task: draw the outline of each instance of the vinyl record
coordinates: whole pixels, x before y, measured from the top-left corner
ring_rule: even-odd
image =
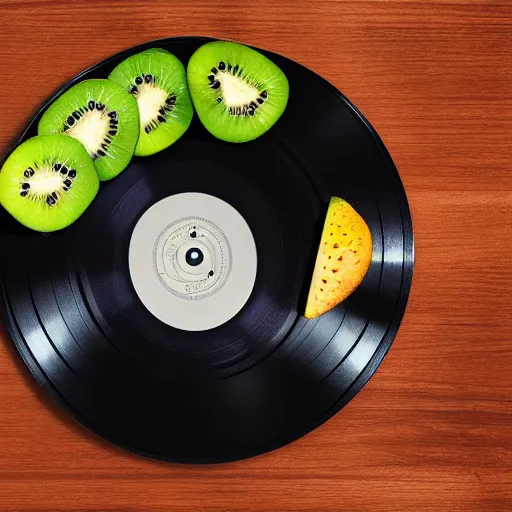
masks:
[[[413,270],[413,238],[409,208],[396,168],[377,134],[354,106],[335,88],[313,72],[281,56],[262,51],[284,71],[290,83],[289,105],[280,120],[263,136],[249,143],[229,144],[211,137],[195,116],[190,128],[178,142],[152,157],[136,158],[120,176],[103,184],[91,206],[76,223],[62,231],[44,235],[25,229],[3,210],[0,215],[2,306],[4,323],[23,360],[50,395],[86,427],[115,444],[147,456],[178,462],[217,462],[245,458],[282,446],[318,426],[347,404],[373,375],[393,341],[405,310]],[[307,320],[302,316],[328,199],[333,195],[344,197],[365,218],[373,237],[372,264],[362,284],[346,301],[317,319]],[[150,47],[161,47],[175,54],[184,63],[207,38],[173,38],[144,44],[114,56],[77,76],[43,107],[24,133],[22,141],[36,134],[38,119],[50,102],[81,79],[106,77],[123,58]],[[198,277],[180,280],[180,261],[187,261]],[[167,268],[166,250],[175,255],[176,265]]]

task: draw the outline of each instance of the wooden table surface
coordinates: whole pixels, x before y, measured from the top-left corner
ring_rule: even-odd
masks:
[[[406,317],[390,353],[367,387],[339,414],[309,435],[275,452],[237,463],[213,466],[169,465],[135,457],[87,433],[49,402],[21,364],[4,333],[0,342],[0,511],[321,511],[512,511],[512,241],[512,1],[398,0],[258,2],[254,1],[125,1],[0,0],[0,60],[2,100],[0,104],[0,152],[4,152],[48,95],[78,72],[115,52],[150,39],[176,35],[206,35],[237,40],[283,54],[311,68],[341,89],[364,113],[382,137],[401,174],[410,201],[416,237],[416,271]]]

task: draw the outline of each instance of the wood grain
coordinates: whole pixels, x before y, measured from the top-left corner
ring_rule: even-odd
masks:
[[[504,511],[512,509],[512,267],[510,263],[512,219],[512,5],[510,1],[402,0],[258,2],[196,1],[0,0],[1,41],[0,153],[5,151],[48,95],[76,73],[119,50],[155,38],[177,35],[205,35],[235,39],[284,54],[315,70],[342,90],[366,115],[382,137],[400,171],[411,204],[416,238],[416,271],[407,314],[391,352],[369,385],[338,415],[306,437],[275,452],[235,464],[200,467],[168,465],[134,457],[85,432],[54,407],[31,380],[4,334],[0,343],[0,511],[295,511]]]

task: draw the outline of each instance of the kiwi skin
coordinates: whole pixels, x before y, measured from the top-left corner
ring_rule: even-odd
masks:
[[[61,134],[31,137],[16,148],[6,160],[0,172],[0,203],[11,215],[28,228],[41,232],[51,232],[65,228],[77,220],[92,202],[99,189],[99,180],[92,161],[82,144],[72,137]]]
[[[266,133],[278,120],[285,111],[289,95],[289,84],[286,76],[276,64],[255,49],[238,43],[226,41],[213,41],[205,44],[198,48],[190,58],[187,68],[187,76],[191,95],[198,117],[206,129],[214,136],[224,141],[237,143],[251,141]]]

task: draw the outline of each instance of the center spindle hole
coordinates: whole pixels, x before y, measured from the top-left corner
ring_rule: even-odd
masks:
[[[186,252],[185,257],[186,263],[191,266],[197,266],[201,264],[203,262],[204,258],[203,252],[198,248],[191,248]]]

